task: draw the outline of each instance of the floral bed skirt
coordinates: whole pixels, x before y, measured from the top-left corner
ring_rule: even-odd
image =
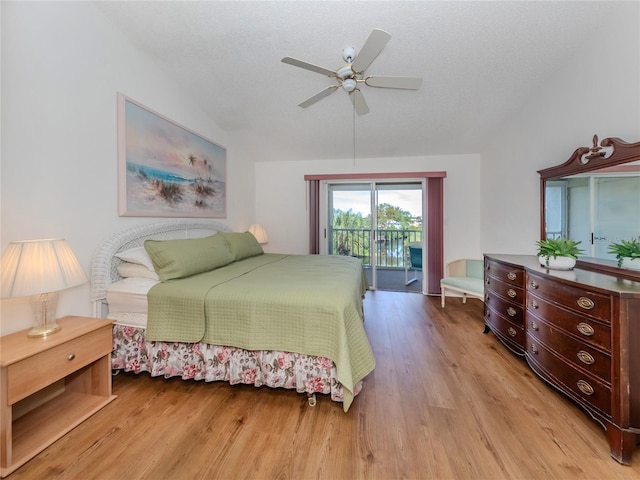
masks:
[[[167,378],[178,376],[185,380],[226,381],[232,384],[252,384],[258,387],[264,385],[275,388],[295,389],[299,393],[311,395],[315,393],[330,394],[333,401],[343,402],[343,386],[337,381],[335,366],[330,359],[302,354],[277,351],[250,351],[238,348],[198,343],[152,342],[145,341],[144,328],[113,324],[113,336],[112,369],[138,373],[148,372],[153,376],[163,376]],[[354,397],[362,390],[362,381],[355,386]]]

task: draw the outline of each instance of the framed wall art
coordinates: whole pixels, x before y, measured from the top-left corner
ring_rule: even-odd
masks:
[[[226,218],[226,149],[219,145],[134,101],[118,92],[118,198],[119,216]]]

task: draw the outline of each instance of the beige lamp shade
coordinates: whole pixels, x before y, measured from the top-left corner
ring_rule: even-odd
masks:
[[[11,242],[6,249],[1,259],[1,298],[21,297],[53,292],[87,283],[88,279],[72,250],[64,239],[44,239],[35,240]]]
[[[256,239],[260,244],[264,244],[268,243],[268,237],[265,230],[262,225],[258,224],[254,224],[249,227],[249,232],[253,234]]]

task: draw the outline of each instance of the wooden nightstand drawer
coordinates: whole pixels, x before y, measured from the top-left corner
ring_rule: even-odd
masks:
[[[8,367],[8,402],[12,404],[28,396],[58,380],[63,378],[112,351],[112,330],[110,325],[91,332],[16,363]],[[40,339],[31,339],[36,342]]]

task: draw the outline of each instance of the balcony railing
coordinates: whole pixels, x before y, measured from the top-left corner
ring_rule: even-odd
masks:
[[[405,264],[405,255],[407,244],[416,242],[420,243],[422,239],[422,232],[418,230],[378,229],[375,233],[375,242],[374,247],[377,261],[375,267],[404,268]],[[357,257],[361,259],[365,267],[371,266],[371,254],[370,229],[343,229],[331,228],[329,251],[330,253]]]

